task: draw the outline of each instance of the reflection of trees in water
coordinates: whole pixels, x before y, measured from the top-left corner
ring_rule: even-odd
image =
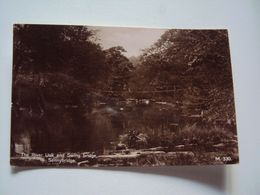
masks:
[[[111,121],[109,116],[107,116],[100,112],[97,112],[93,114],[88,114],[90,115],[86,117],[90,120],[90,126],[91,132],[89,142],[90,142],[89,146],[89,150],[99,151],[103,151],[104,147],[108,147],[108,145],[111,141],[115,139],[115,134],[112,127]]]

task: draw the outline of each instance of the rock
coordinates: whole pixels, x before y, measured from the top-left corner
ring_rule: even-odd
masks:
[[[225,144],[224,143],[221,143],[213,145],[213,147],[218,148],[226,147],[225,146]]]
[[[116,150],[126,150],[127,148],[126,144],[120,143],[119,142],[116,146]]]
[[[160,146],[158,147],[151,148],[145,149],[142,150],[144,151],[163,151],[167,149],[167,147],[164,147]]]
[[[185,145],[178,145],[174,147],[179,150],[183,150],[185,147]]]

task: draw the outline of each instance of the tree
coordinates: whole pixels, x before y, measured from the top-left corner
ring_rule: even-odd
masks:
[[[145,51],[142,57],[143,65],[149,69],[149,73],[154,81],[159,80],[179,82],[178,81],[182,75],[186,75],[182,80],[187,84],[187,78],[192,76],[192,80],[190,80],[189,84],[193,83],[195,78],[196,82],[204,82],[205,80],[209,81],[211,85],[225,85],[231,83],[231,71],[227,31],[223,30],[170,30],[165,32],[157,42],[150,48]]]
[[[116,93],[118,92],[119,95],[122,95],[122,93],[127,91],[128,89],[128,81],[134,68],[131,62],[122,53],[126,51],[123,47],[119,46],[115,47],[113,47],[108,49],[104,51],[106,56],[106,62],[108,66],[109,77],[108,80],[108,87],[107,85],[108,90],[114,91]]]
[[[135,77],[132,78],[131,82],[132,90],[137,91],[155,91],[153,98],[180,104],[183,113],[192,115],[196,111],[206,111],[204,116],[213,112],[214,107],[211,106],[214,104],[216,109],[216,102],[227,102],[218,106],[219,110],[227,110],[223,107],[233,107],[233,105],[227,106],[228,99],[233,95],[231,67],[229,52],[228,36],[226,30],[167,30],[156,43],[149,48],[145,50],[141,58],[141,63],[136,69]],[[234,114],[230,113],[225,116],[233,116]],[[234,111],[230,108],[230,112]]]
[[[100,46],[92,41],[94,35],[92,31],[88,30],[88,28],[84,26],[79,26],[45,25],[14,25],[14,72],[15,74],[24,72],[38,74],[36,73],[53,72],[63,72],[72,76],[76,79],[84,82],[90,84],[96,83],[104,75],[102,75],[105,70],[105,56]]]
[[[105,55],[101,47],[92,40],[94,34],[87,27],[81,26],[35,25],[14,25],[14,51],[13,74],[13,91],[12,100],[13,104],[12,113],[12,143],[20,139],[21,135],[25,133],[31,138],[32,151],[37,152],[60,151],[65,150],[74,151],[81,150],[89,146],[90,135],[92,130],[89,127],[90,122],[85,116],[86,113],[91,112],[92,99],[91,90],[95,89],[103,79],[103,75],[106,74],[106,68]]]

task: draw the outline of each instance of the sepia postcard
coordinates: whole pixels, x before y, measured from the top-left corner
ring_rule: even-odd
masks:
[[[63,25],[49,25],[15,24],[13,28],[13,66],[10,162],[12,166],[59,166],[63,167],[72,166],[92,167],[115,166],[161,166],[184,165],[211,165],[234,164],[239,162],[236,122],[231,64],[228,36],[228,31],[224,29],[193,30],[189,29],[164,29]]]

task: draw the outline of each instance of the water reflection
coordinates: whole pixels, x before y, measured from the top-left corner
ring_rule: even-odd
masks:
[[[153,100],[147,99],[137,99],[129,98],[125,100],[112,101],[108,102],[101,102],[97,101],[94,105],[91,113],[87,116],[90,120],[93,126],[94,133],[92,139],[93,143],[99,152],[103,152],[114,149],[116,144],[117,144],[121,141],[122,137],[130,132],[134,132],[138,135],[143,135],[144,134],[154,136],[163,136],[167,132],[172,132],[177,131],[180,119],[178,115],[179,110],[176,105],[166,102],[161,102]]]

